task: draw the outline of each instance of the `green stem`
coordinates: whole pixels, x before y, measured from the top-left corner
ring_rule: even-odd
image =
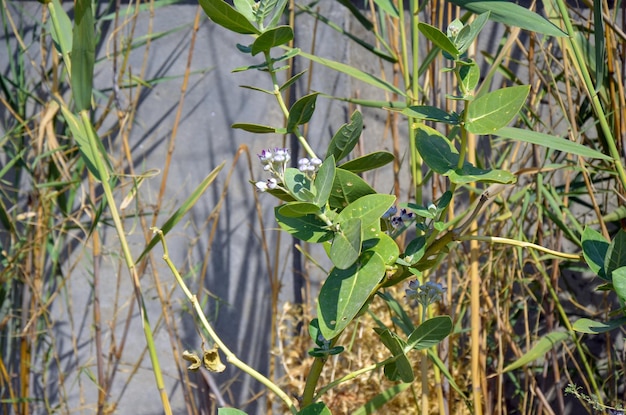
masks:
[[[281,109],[285,118],[289,119],[289,109],[288,109],[280,91],[280,87],[269,51],[265,51],[264,54],[273,85],[273,93]],[[298,127],[296,126],[293,131],[289,131],[286,133],[293,133],[298,139],[298,140],[308,155],[312,158],[318,158],[313,150],[308,143],[305,137],[300,132]]]
[[[96,157],[93,157],[93,161],[96,165],[96,169],[100,175],[99,179],[117,232],[126,265],[128,269],[133,283],[134,291],[140,310],[142,321],[142,325],[151,361],[156,384],[159,391],[165,414],[172,414],[168,396],[166,391],[150,324],[141,290],[139,279],[126,237],[125,232],[116,204],[109,179],[110,175],[108,169],[103,161],[104,154],[100,152],[96,136],[89,118],[89,112],[86,110],[80,112],[81,121],[92,153]]]
[[[495,244],[497,243],[525,248],[530,248],[564,259],[576,261],[583,260],[582,255],[578,254],[569,254],[552,250],[536,244],[502,237],[468,235],[466,236],[458,236],[455,240],[462,241],[473,240]]]
[[[162,244],[164,252],[163,258],[173,274],[184,293],[191,303],[198,317],[209,336],[222,351],[226,357],[227,361],[231,363],[236,367],[249,375],[253,378],[258,381],[279,397],[289,408],[292,414],[296,414],[298,412],[291,399],[283,390],[266,377],[240,360],[226,345],[217,334],[206,318],[203,310],[196,297],[189,289],[169,257],[169,252],[162,231],[153,227],[152,231],[158,234]]]

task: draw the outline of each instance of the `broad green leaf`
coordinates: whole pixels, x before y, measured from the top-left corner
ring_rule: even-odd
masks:
[[[604,154],[598,151],[567,139],[529,130],[510,127],[502,127],[493,134],[502,137],[525,142],[542,146],[556,150],[588,158],[594,158],[606,160],[613,160],[610,156]]]
[[[218,415],[247,415],[247,413],[238,409],[234,408],[218,408]]]
[[[269,51],[274,47],[285,44],[292,40],[294,36],[293,31],[290,26],[279,26],[263,33],[253,42],[251,49],[251,54],[254,56],[261,52]]]
[[[333,339],[350,323],[365,304],[375,288],[385,273],[385,264],[381,257],[375,253],[368,251],[362,254],[357,263],[345,270],[333,268],[320,291],[318,300],[317,313],[322,334],[327,339]]]
[[[382,258],[386,265],[391,265],[395,263],[399,255],[399,249],[396,241],[380,229],[380,222],[378,219],[376,222],[363,226],[363,250],[371,250],[376,252]]]
[[[390,163],[395,159],[392,153],[381,151],[377,151],[349,161],[339,166],[341,168],[355,173],[359,173],[379,168]]]
[[[442,31],[435,27],[425,23],[421,22],[417,24],[419,31],[436,46],[440,48],[442,51],[446,52],[454,58],[458,58],[460,54],[459,50],[457,48],[451,40]]]
[[[486,12],[490,12],[489,20],[499,22],[511,26],[515,26],[527,30],[551,36],[562,37],[567,35],[553,24],[539,15],[531,11],[527,8],[506,0],[495,1],[483,0],[449,0],[450,2],[466,9],[476,14],[481,14]]]
[[[313,202],[315,197],[315,189],[311,181],[306,174],[295,168],[286,168],[284,174],[284,183],[287,188],[297,200],[305,202]]]
[[[363,233],[361,220],[357,218],[352,218],[341,223],[340,230],[335,233],[329,253],[329,256],[336,268],[344,270],[352,266],[356,261],[361,253],[361,248]]]
[[[490,92],[481,96],[475,100],[468,103],[466,123],[465,126],[468,131],[475,134],[491,134],[510,123],[517,114],[525,102],[530,89],[528,85],[505,88]]]
[[[297,217],[290,217],[283,215],[280,211],[281,207],[275,207],[275,216],[278,223],[281,228],[289,233],[293,236],[299,239],[307,242],[318,243],[327,241],[332,239],[334,235],[332,231],[328,229],[328,225],[313,214]]]
[[[326,155],[327,158],[332,155],[337,162],[348,156],[349,154],[357,144],[362,132],[363,126],[363,121],[361,113],[358,111],[354,111],[351,117],[350,123],[342,125],[332,138],[329,144]]]
[[[236,10],[246,18],[250,22],[255,22],[255,14],[254,10],[255,0],[233,0],[233,4]]]
[[[320,212],[320,210],[318,206],[312,203],[306,202],[290,202],[279,207],[281,215],[288,217],[298,217],[310,214],[316,214]]]
[[[312,93],[297,100],[292,106],[289,112],[289,116],[287,122],[287,131],[291,132],[299,125],[306,124],[311,118],[315,110],[316,100],[319,93]]]
[[[317,402],[307,406],[301,410],[296,414],[300,415],[332,415],[331,411],[327,407],[323,402]]]
[[[397,94],[402,97],[406,97],[406,93],[392,84],[379,78],[374,75],[359,70],[349,65],[323,58],[300,51],[299,55],[305,58],[334,70],[348,75],[355,79],[359,80],[375,87]]]
[[[350,204],[340,212],[336,219],[336,223],[342,224],[346,221],[353,218],[358,218],[365,224],[369,224],[379,220],[386,211],[392,206],[395,201],[395,195],[377,194],[371,194],[362,197]]]
[[[362,406],[351,413],[353,415],[369,415],[374,413],[378,413],[377,411],[385,405],[392,400],[398,395],[410,387],[412,383],[400,383],[389,388],[385,390],[371,399]]]
[[[393,381],[401,380],[406,383],[410,383],[414,380],[414,376],[411,364],[404,351],[405,345],[403,341],[394,333],[387,329],[383,329],[375,328],[374,330],[379,336],[384,345],[388,348],[396,360],[384,366],[384,372],[387,378]]]
[[[71,65],[71,88],[75,103],[76,111],[90,110],[93,84],[93,75],[95,59],[95,38],[94,31],[95,25],[93,17],[92,5],[92,0],[76,0],[74,10],[75,22],[72,34]]]
[[[618,296],[622,301],[626,301],[626,266],[622,266],[613,270],[611,274],[612,282],[615,291]]]
[[[242,129],[242,130],[258,134],[265,134],[269,133],[286,134],[287,129],[283,128],[279,128],[268,126],[256,124],[244,123],[236,123],[231,126],[231,128],[236,129]]]
[[[425,321],[417,327],[409,337],[407,341],[406,351],[411,349],[420,350],[426,349],[436,345],[448,336],[451,332],[453,327],[451,318],[448,316],[437,316]]]
[[[341,168],[337,168],[335,172],[335,178],[329,201],[330,207],[333,209],[343,209],[351,203],[368,194],[375,194],[376,192],[373,188],[357,175]]]
[[[420,120],[440,122],[452,125],[458,125],[461,123],[458,115],[454,113],[450,114],[445,111],[433,106],[421,105],[416,106],[411,106],[399,111],[406,116]]]
[[[585,318],[582,318],[573,323],[573,329],[578,332],[582,333],[593,334],[598,334],[608,332],[618,328],[626,324],[626,316],[618,319],[605,322],[600,322]]]
[[[53,0],[48,6],[50,14],[50,18],[49,22],[51,35],[57,51],[66,58],[72,49],[72,23],[67,13],[61,5],[59,0]]]
[[[612,280],[612,272],[617,269],[626,266],[626,231],[620,229],[611,242],[608,248],[604,264],[604,268],[606,275],[609,280]]]
[[[174,227],[195,204],[204,193],[209,186],[215,179],[225,164],[225,162],[223,162],[210,172],[191,194],[169,218],[165,222],[160,228],[164,236]],[[138,264],[148,252],[150,252],[153,247],[160,242],[160,235],[155,235],[147,245],[136,261]]]
[[[570,337],[569,333],[560,331],[562,332],[552,332],[544,336],[528,351],[517,360],[503,369],[503,373],[519,368],[532,362],[544,356],[549,351]]]
[[[199,0],[199,2],[206,15],[215,23],[231,31],[242,34],[260,34],[260,32],[245,16],[236,10],[223,0]]]
[[[487,170],[476,168],[467,162],[463,163],[463,167],[458,168],[459,160],[459,154],[447,139],[437,131],[425,125],[419,125],[416,134],[416,146],[418,151],[428,166],[435,172],[449,177],[453,183],[462,184],[477,181],[504,183],[512,183],[516,181],[516,176],[509,172],[501,170]]]
[[[605,261],[610,244],[600,233],[589,227],[586,227],[583,232],[582,237],[582,246],[584,259],[592,271],[601,278],[608,281],[609,279],[605,271]]]
[[[313,202],[320,208],[326,205],[332,191],[335,175],[335,160],[333,156],[331,156],[324,161],[316,174],[314,182],[314,186],[316,190],[316,194]]]

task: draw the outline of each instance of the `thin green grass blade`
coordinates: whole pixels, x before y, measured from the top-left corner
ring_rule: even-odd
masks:
[[[226,162],[223,162],[207,175],[207,176],[191,194],[189,198],[183,202],[179,208],[169,217],[160,229],[165,236],[182,218],[195,204],[204,193],[212,182],[215,180],[218,174],[224,166]],[[160,237],[156,234],[143,251],[136,261],[137,263],[142,260],[145,255],[156,245],[160,242]]]
[[[400,96],[405,97],[406,93],[400,89],[389,83],[371,74],[367,73],[348,65],[306,53],[307,52],[300,51],[300,56],[339,72],[343,73],[368,84],[387,91],[398,94]]]
[[[529,130],[511,127],[503,127],[496,131],[494,134],[504,138],[525,142],[546,147],[559,151],[581,156],[587,158],[595,158],[610,161],[611,157],[600,152],[580,144],[563,138]]]
[[[351,414],[356,415],[365,415],[374,413],[385,405],[393,399],[398,395],[410,387],[412,383],[400,383],[389,388],[377,395]]]
[[[77,112],[91,109],[91,102],[95,56],[94,21],[91,0],[77,0],[75,7],[75,23],[73,31],[73,35],[71,54],[72,65],[71,66],[71,87]]]

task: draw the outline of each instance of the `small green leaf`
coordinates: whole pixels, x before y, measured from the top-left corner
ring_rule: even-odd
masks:
[[[375,288],[385,273],[385,267],[384,262],[378,254],[368,251],[363,253],[356,264],[345,270],[333,268],[321,289],[319,294],[317,312],[322,335],[327,339],[333,339],[350,323],[365,304]]]
[[[381,167],[390,163],[395,159],[392,153],[381,151],[377,151],[349,161],[338,167],[355,173],[359,173],[372,170]]]
[[[298,415],[332,415],[331,411],[329,410],[323,402],[317,402],[307,406],[298,412]]]
[[[582,246],[584,259],[590,268],[596,275],[605,280],[609,281],[604,268],[608,250],[610,244],[600,233],[589,227],[586,227],[583,232],[582,237]]]
[[[327,241],[333,239],[334,233],[328,229],[327,224],[312,214],[298,217],[291,217],[283,215],[280,211],[281,207],[275,207],[275,216],[277,221],[281,228],[289,233],[293,236],[299,239],[307,242],[318,243]]]
[[[357,218],[352,218],[340,223],[340,230],[336,232],[329,252],[329,256],[336,268],[343,270],[347,269],[355,263],[361,253],[361,248],[363,233],[361,220]]]
[[[408,338],[406,349],[407,351],[411,349],[420,350],[426,349],[436,345],[448,336],[451,332],[453,327],[451,318],[448,316],[438,316],[427,320],[418,326]]]
[[[456,58],[460,55],[459,51],[451,40],[442,31],[435,27],[425,23],[421,22],[417,24],[419,31],[436,46],[453,57]]]
[[[615,292],[622,301],[626,301],[626,266],[622,266],[613,270],[611,275],[612,279],[612,282]]]
[[[419,105],[417,106],[411,106],[399,111],[406,116],[420,120],[440,122],[452,125],[458,125],[461,123],[458,115],[454,113],[450,114],[443,110],[437,107],[424,105]]]
[[[479,15],[468,25],[464,26],[460,32],[455,40],[455,44],[458,49],[460,54],[463,54],[469,47],[476,38],[488,20],[490,15],[488,11]]]
[[[487,170],[476,168],[466,161],[462,168],[458,168],[459,160],[459,154],[446,137],[442,135],[437,131],[425,125],[419,125],[416,132],[416,146],[418,151],[423,158],[425,163],[435,172],[449,177],[453,183],[462,184],[478,181],[505,183],[514,183],[516,180],[516,176],[509,172],[502,170]]]
[[[468,131],[475,134],[491,134],[510,123],[521,108],[526,100],[530,89],[531,88],[527,85],[499,89],[481,96],[475,100],[468,103],[466,123],[465,126]]]
[[[332,191],[335,175],[335,160],[333,156],[331,156],[325,160],[320,167],[316,175],[314,182],[314,186],[317,192],[313,202],[319,207],[321,208],[327,203]]]
[[[286,89],[294,83],[307,72],[306,70],[301,72],[293,76],[282,85],[280,86],[279,90],[282,91],[286,90]]]
[[[315,110],[316,100],[319,93],[312,93],[301,98],[294,103],[290,110],[287,125],[287,131],[291,132],[299,125],[306,124],[311,118]]]
[[[414,376],[411,364],[404,351],[405,345],[403,341],[394,333],[387,329],[374,328],[384,345],[389,349],[396,360],[384,366],[384,373],[388,379],[394,381],[401,380],[406,383],[410,383],[414,380]]]
[[[526,142],[542,146],[567,153],[589,158],[593,158],[607,160],[613,160],[610,156],[604,154],[598,151],[567,139],[525,129],[509,127],[502,127],[494,133],[501,137],[508,138],[513,140]]]
[[[343,209],[351,203],[366,195],[377,193],[374,189],[361,178],[355,174],[346,170],[340,168],[336,168],[333,186],[329,200],[330,208],[339,210]]]
[[[606,275],[609,280],[612,280],[612,272],[617,269],[626,266],[626,231],[620,229],[611,242],[608,248],[604,264],[604,268]]]
[[[618,328],[626,324],[626,316],[618,319],[605,322],[600,322],[585,318],[581,318],[573,323],[573,329],[578,332],[582,333],[593,334],[598,334],[608,332]]]
[[[218,408],[218,415],[247,415],[247,413],[238,409],[234,408]]]
[[[363,121],[361,113],[355,110],[351,117],[350,123],[342,125],[332,138],[327,149],[326,157],[334,156],[335,160],[339,161],[348,156],[349,154],[357,144],[362,132],[363,126]]]
[[[198,0],[205,13],[212,21],[221,26],[236,33],[245,34],[260,34],[260,32],[244,15],[236,10],[223,0]]]
[[[313,202],[315,198],[315,189],[311,181],[306,174],[295,168],[286,168],[284,174],[284,184],[291,193],[297,200],[305,202]]]
[[[502,373],[505,373],[528,364],[544,356],[547,352],[555,347],[561,342],[566,340],[570,337],[569,333],[560,331],[562,332],[551,332],[543,337],[528,351],[517,360],[503,369]]]
[[[478,66],[474,60],[470,60],[463,64],[459,69],[460,80],[463,85],[463,89],[469,94],[473,94],[473,92],[478,84],[480,77],[480,70]]]
[[[252,56],[254,56],[261,52],[269,51],[274,47],[285,44],[292,40],[294,36],[293,31],[290,26],[279,26],[263,33],[252,43],[251,52]]]
[[[231,126],[231,128],[236,129],[241,129],[245,131],[254,133],[259,134],[273,133],[282,134],[286,134],[286,129],[282,128],[277,128],[263,125],[246,123],[236,123]]]

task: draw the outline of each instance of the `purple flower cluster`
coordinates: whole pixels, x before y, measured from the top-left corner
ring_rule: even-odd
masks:
[[[416,216],[413,212],[409,212],[407,209],[403,208],[400,210],[400,214],[396,215],[398,211],[397,207],[393,206],[392,205],[382,217],[383,219],[388,220],[390,224],[393,229],[401,229],[406,226],[405,222],[409,223],[414,220]]]
[[[409,288],[405,290],[407,300],[416,300],[425,307],[436,302],[441,300],[443,295],[444,289],[441,284],[430,281],[420,285],[419,281],[415,280],[409,282]]]
[[[264,171],[268,172],[273,176],[264,181],[259,181],[255,183],[255,187],[262,192],[269,190],[278,188],[283,181],[285,169],[287,168],[288,163],[291,159],[288,148],[275,148],[273,149],[264,149],[258,156],[260,161],[263,166]]]

